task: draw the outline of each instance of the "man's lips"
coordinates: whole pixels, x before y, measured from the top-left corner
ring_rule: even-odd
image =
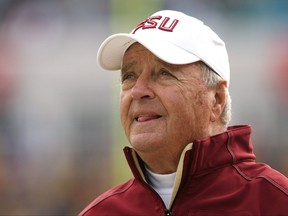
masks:
[[[161,115],[155,114],[139,114],[141,115],[137,115],[135,118],[136,121],[139,122],[145,122],[153,120],[160,118],[161,118]]]
[[[144,122],[156,119],[160,118],[162,116],[157,115],[155,116],[140,116],[136,118],[136,121],[139,122]]]

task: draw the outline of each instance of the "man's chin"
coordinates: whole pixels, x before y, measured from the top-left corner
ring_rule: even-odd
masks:
[[[163,137],[162,140],[159,136],[155,136],[155,134],[146,133],[144,134],[132,135],[130,138],[130,143],[133,148],[138,152],[144,152],[142,153],[154,151],[162,147],[163,147]]]

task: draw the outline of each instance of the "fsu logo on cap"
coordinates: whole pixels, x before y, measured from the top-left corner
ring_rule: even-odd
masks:
[[[153,29],[157,28],[160,30],[169,32],[173,32],[174,28],[175,28],[179,21],[178,19],[174,19],[171,21],[172,19],[169,17],[155,16],[153,16],[146,19],[139,23],[133,31],[132,34],[134,34],[141,28],[143,29],[141,30],[149,29]],[[169,24],[170,22],[170,26]]]

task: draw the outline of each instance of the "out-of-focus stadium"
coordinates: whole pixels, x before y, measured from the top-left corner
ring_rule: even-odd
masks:
[[[288,177],[288,0],[246,0],[240,1],[226,0],[82,0],[0,0],[0,215],[76,215],[97,196],[111,187],[132,176],[122,153],[122,148],[128,144],[122,130],[119,115],[119,73],[102,71],[98,66],[96,60],[97,51],[100,44],[108,35],[119,32],[130,32],[139,22],[158,10],[167,9],[179,10],[202,20],[216,32],[226,43],[230,59],[231,70],[232,124],[250,124],[253,128],[252,139],[257,160],[267,163]]]

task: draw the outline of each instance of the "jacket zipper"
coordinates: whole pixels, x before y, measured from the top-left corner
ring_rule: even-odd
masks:
[[[160,196],[152,187],[148,185],[148,188],[154,192],[159,198],[162,202],[164,207],[164,216],[171,216],[172,214],[171,209],[166,208],[166,206],[164,202]]]
[[[164,207],[164,216],[171,216],[172,214],[171,210],[166,208],[166,206],[164,202],[160,196],[149,184],[145,183],[143,183],[145,187],[146,187],[154,193],[161,201]]]
[[[169,209],[165,209],[165,216],[171,216],[172,214],[170,210]]]

